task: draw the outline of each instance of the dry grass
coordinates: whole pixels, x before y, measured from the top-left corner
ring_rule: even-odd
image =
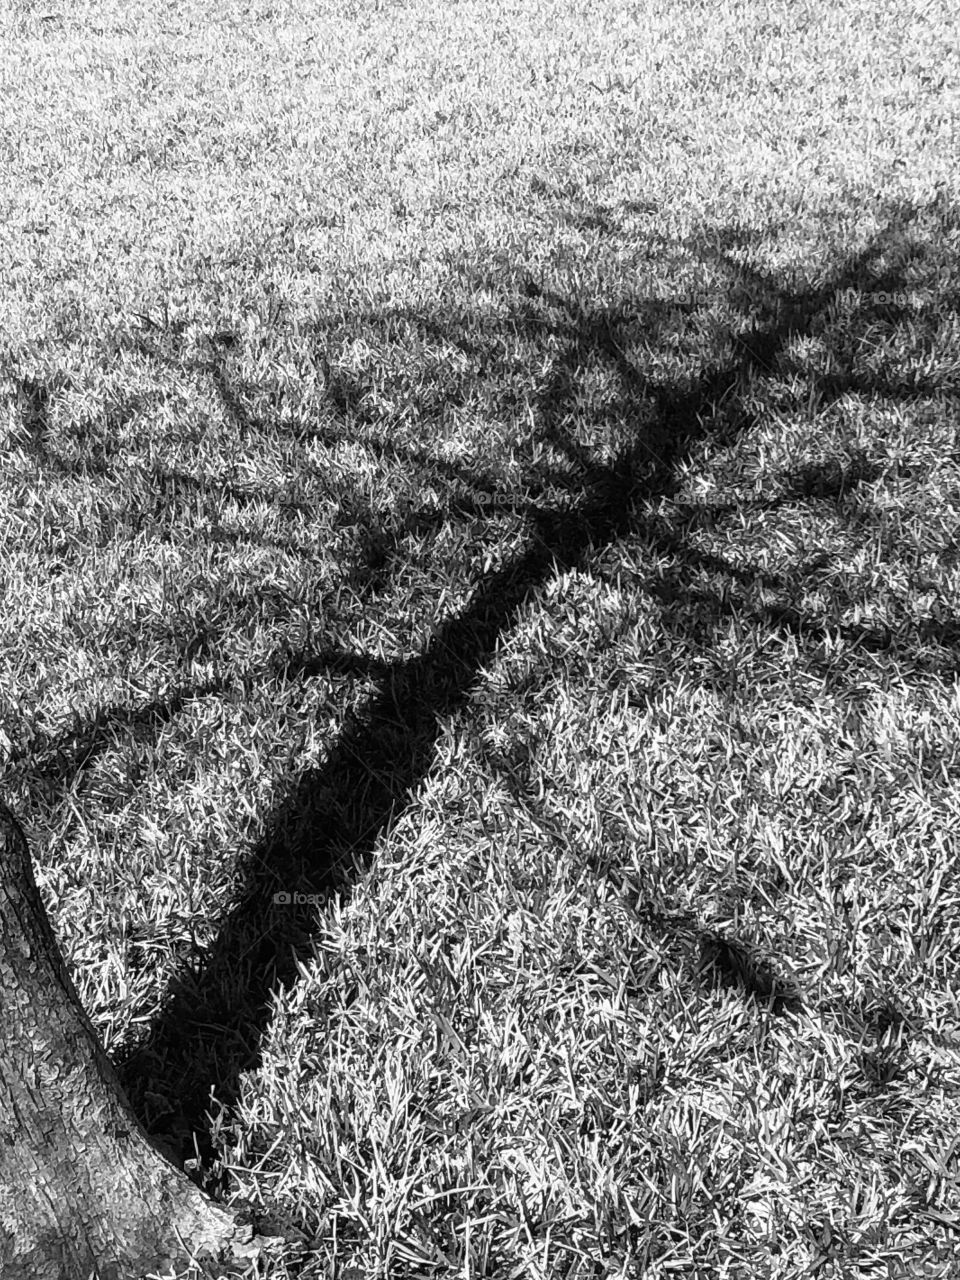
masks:
[[[1,17],[0,439],[1,789],[30,829],[42,890],[82,996],[149,1127],[178,1144],[208,1188],[243,1202],[288,1242],[262,1274],[280,1277],[947,1277],[959,1270],[960,1019],[954,961],[960,941],[956,837],[960,815],[958,323],[960,220],[954,150],[960,69],[950,5],[793,4],[576,6],[218,4],[114,3],[57,9],[22,3]]]

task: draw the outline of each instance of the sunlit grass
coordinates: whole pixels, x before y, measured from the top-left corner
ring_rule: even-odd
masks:
[[[0,42],[0,280],[1,789],[28,826],[45,900],[82,996],[142,1116],[213,1191],[244,1203],[266,1233],[285,1237],[263,1275],[372,1277],[952,1275],[958,1265],[960,1069],[957,1008],[960,502],[955,36],[949,5],[790,5],[484,6],[14,5]]]

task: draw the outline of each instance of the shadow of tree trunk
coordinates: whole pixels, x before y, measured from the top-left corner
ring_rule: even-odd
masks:
[[[692,568],[703,557],[683,544],[672,525],[650,519],[639,509],[676,492],[680,467],[703,438],[721,431],[731,440],[752,422],[743,394],[753,378],[765,377],[794,338],[808,333],[841,292],[876,276],[876,266],[913,214],[903,208],[860,254],[841,265],[824,284],[804,294],[785,296],[771,280],[756,275],[752,285],[768,300],[764,317],[736,340],[734,357],[702,370],[684,386],[643,378],[627,355],[626,332],[638,324],[636,309],[594,311],[529,281],[509,322],[535,342],[549,335],[562,352],[550,381],[534,405],[538,438],[566,461],[564,469],[531,467],[524,513],[530,533],[524,549],[499,569],[479,578],[465,609],[439,626],[420,654],[388,663],[331,648],[287,656],[287,679],[333,670],[375,680],[377,690],[359,713],[348,718],[324,763],[293,780],[243,869],[244,887],[197,972],[182,977],[146,1041],[119,1066],[124,1083],[142,1113],[144,1089],[160,1084],[169,1096],[185,1100],[190,1122],[201,1129],[210,1086],[227,1106],[236,1101],[240,1073],[258,1065],[259,1041],[269,1022],[272,996],[296,979],[297,963],[310,957],[315,907],[275,901],[276,895],[345,893],[368,865],[377,843],[431,769],[440,723],[466,704],[480,671],[529,600],[557,573],[574,568],[598,548],[638,532]],[[629,441],[606,460],[577,440],[567,425],[583,366],[600,361],[619,386],[618,412]],[[736,231],[715,235],[717,261],[731,263]],[[456,342],[442,318],[419,317]],[[345,392],[338,402],[347,421],[353,404]],[[550,487],[564,496],[562,504],[543,500]],[[803,622],[771,616],[771,624],[803,626]],[[655,312],[647,340],[657,341]]]

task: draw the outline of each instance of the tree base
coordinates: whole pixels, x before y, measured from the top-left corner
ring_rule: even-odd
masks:
[[[65,967],[37,891],[25,838],[13,815],[0,803],[0,1122],[7,1127],[0,1134],[0,1275],[6,1280],[136,1280],[152,1272],[182,1268],[197,1256],[252,1258],[261,1251],[251,1228],[211,1201],[153,1144],[134,1113],[80,1003]]]

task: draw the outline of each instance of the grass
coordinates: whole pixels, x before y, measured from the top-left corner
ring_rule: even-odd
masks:
[[[958,1011],[960,755],[960,493],[956,108],[960,71],[951,6],[871,3],[603,4],[458,4],[106,3],[11,7],[1,19],[0,572],[0,788],[29,828],[41,889],[81,995],[147,1125],[187,1157],[195,1176],[285,1240],[257,1274],[280,1277],[951,1277],[960,1267],[960,1015]]]

